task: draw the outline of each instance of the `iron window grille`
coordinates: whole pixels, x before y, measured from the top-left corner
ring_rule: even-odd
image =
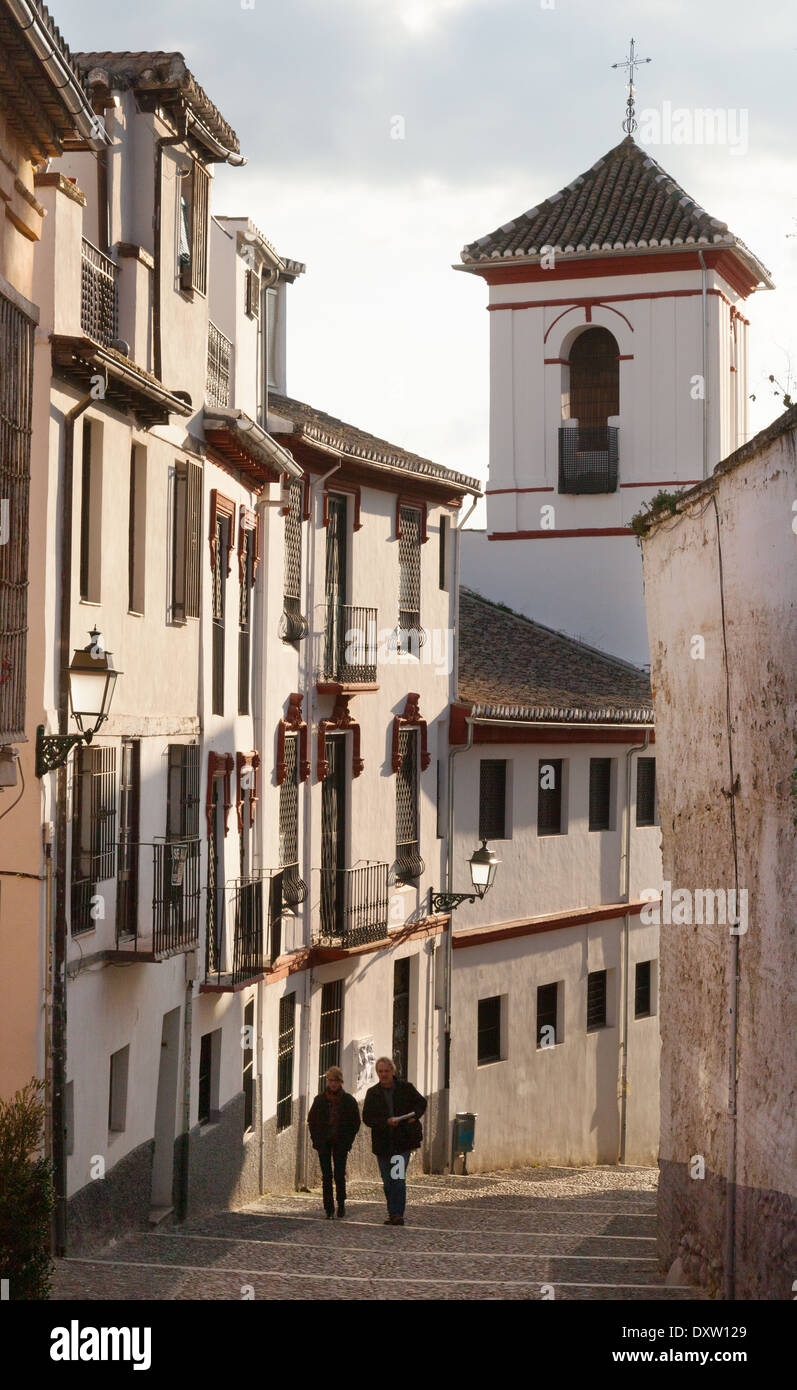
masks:
[[[200,797],[200,749],[198,744],[169,744],[167,758],[167,800],[166,839],[194,839],[199,837]]]
[[[301,610],[302,550],[302,516],[304,483],[300,480],[291,480],[288,491],[288,504],[285,516],[283,597],[283,612],[280,625],[280,636],[285,642],[293,643],[305,637],[308,631],[308,623]]]
[[[537,830],[538,836],[562,833],[562,793],[563,759],[546,759],[540,761],[538,767],[538,819]]]
[[[181,249],[179,257],[179,276],[181,289],[187,292],[197,291],[203,295],[207,293],[208,227],[209,207],[209,176],[207,170],[197,160],[193,160],[190,175],[184,176],[181,182]]]
[[[116,876],[116,748],[107,746],[85,745],[77,749],[75,768],[72,844],[71,932],[73,936],[93,929],[92,901],[97,885]]]
[[[296,995],[294,991],[282,997],[279,1004],[278,1039],[277,1050],[277,1090],[276,1123],[278,1133],[292,1125],[293,1073],[294,1067]]]
[[[343,1010],[343,981],[339,979],[324,984],[322,989],[320,1019],[319,1066],[318,1091],[323,1091],[325,1084],[325,1074],[329,1067],[340,1065],[342,1042]]]
[[[250,658],[252,596],[252,568],[253,534],[252,530],[244,530],[241,539],[241,579],[239,593],[238,714],[249,714]]]
[[[4,365],[0,377],[0,537],[4,540],[0,546],[0,744],[24,737],[25,724],[30,463],[34,324],[8,299],[0,293],[0,361]]]
[[[607,1023],[607,970],[589,972],[587,982],[587,1030],[606,1028]]]
[[[418,769],[418,730],[410,728],[400,728],[398,742],[400,763],[396,776],[396,877],[403,882],[418,879],[426,867],[419,853],[419,792]]]
[[[635,1018],[650,1016],[652,1011],[652,995],[651,984],[652,978],[651,961],[636,962],[635,971]]]
[[[377,609],[330,602],[327,606],[327,615],[325,649],[325,678],[346,684],[375,682],[377,670]]]
[[[206,381],[206,396],[209,404],[227,408],[230,403],[230,382],[232,351],[232,343],[213,322],[209,320],[208,331]]]
[[[244,1029],[242,1069],[242,1088],[244,1095],[244,1129],[249,1130],[254,1124],[255,1081],[254,1070],[254,1000],[250,1000],[245,1006],[244,1013]]]
[[[612,758],[590,758],[589,804],[589,831],[610,830]]]
[[[118,303],[117,284],[118,268],[112,259],[83,237],[81,264],[81,327],[84,334],[94,342],[106,347],[118,337]]]
[[[640,827],[652,826],[656,824],[656,758],[640,757],[637,763],[636,814],[636,825]]]
[[[239,878],[219,889],[216,895],[216,910],[208,916],[205,981],[225,988],[234,988],[263,976],[270,963],[267,915],[271,909],[270,872]]]
[[[174,521],[172,552],[172,617],[175,622],[184,622],[188,618],[200,618],[201,586],[200,543],[202,508],[202,466],[191,461],[178,461],[175,466]]]
[[[335,941],[345,948],[358,946],[386,938],[388,929],[388,864],[367,861],[351,869],[321,868],[321,941]]]
[[[280,787],[279,808],[279,860],[282,873],[282,900],[285,907],[295,907],[304,901],[307,895],[307,886],[301,878],[299,870],[299,797],[298,762],[299,740],[297,734],[290,734],[285,737],[284,757],[285,761],[285,777]]]
[[[396,643],[398,651],[416,653],[427,636],[421,627],[421,549],[423,525],[423,517],[420,508],[400,506],[399,570],[399,610]]]
[[[544,1029],[553,1029],[554,1044],[559,1042],[557,1028],[558,984],[554,983],[537,987],[537,1047],[551,1046],[550,1042],[545,1040],[551,1035],[542,1033]]]
[[[477,1055],[477,1064],[482,1065],[501,1060],[501,996],[478,1000]]]
[[[564,425],[559,428],[559,493],[584,494],[610,493],[617,490],[619,449],[618,444],[618,427],[603,425],[584,426]]]
[[[228,518],[219,516],[216,520],[216,540],[213,558],[212,583],[212,712],[216,715],[224,715],[225,648],[226,582],[228,570],[227,554],[230,542],[230,524]]]
[[[123,739],[121,748],[119,838],[117,860],[117,883],[116,928],[117,941],[137,936],[138,929],[139,833],[140,769],[140,740]]]
[[[506,838],[506,813],[507,763],[506,759],[481,759],[480,766],[479,830],[479,840],[501,840]]]
[[[200,872],[200,840],[162,840],[152,842],[153,860],[153,949],[156,955],[163,957],[190,949],[197,944],[199,937],[201,897]]]
[[[82,434],[81,505],[79,581],[81,599],[100,602],[100,575],[99,554],[102,530],[101,523],[101,506],[102,490],[100,464],[95,449],[95,440],[102,437],[100,424],[84,419]]]

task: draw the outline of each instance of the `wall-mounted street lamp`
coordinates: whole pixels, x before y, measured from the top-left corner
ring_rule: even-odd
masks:
[[[500,862],[493,851],[488,848],[486,840],[482,840],[481,847],[472,854],[468,862],[474,891],[470,893],[436,892],[430,888],[430,910],[432,914],[451,911],[465,901],[472,902],[483,898],[493,883],[497,867]]]
[[[36,776],[40,778],[47,773],[65,765],[72,747],[83,742],[90,743],[108,717],[117,677],[122,673],[115,670],[110,653],[104,650],[100,634],[95,627],[90,634],[90,643],[83,649],[76,649],[68,669],[70,710],[80,732],[76,734],[45,735],[44,725],[38,725],[36,740]]]

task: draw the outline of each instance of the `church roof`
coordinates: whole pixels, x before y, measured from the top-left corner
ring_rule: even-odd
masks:
[[[726,223],[712,217],[628,135],[589,169],[557,193],[506,224],[466,245],[460,254],[465,268],[481,268],[474,263],[536,258],[552,247],[558,256],[606,254],[632,250],[679,250],[696,245],[736,250],[758,279],[770,284],[768,272],[744,244],[730,232]]]
[[[534,621],[463,587],[459,596],[459,699],[471,703],[473,715],[511,720],[593,723],[653,724],[651,685],[647,672]]]

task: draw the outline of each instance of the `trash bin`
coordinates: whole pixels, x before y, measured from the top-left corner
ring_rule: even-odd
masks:
[[[470,1112],[456,1112],[453,1124],[452,1149],[452,1172],[454,1161],[461,1154],[463,1158],[463,1173],[467,1174],[467,1154],[473,1151],[475,1143],[475,1131],[476,1113]]]

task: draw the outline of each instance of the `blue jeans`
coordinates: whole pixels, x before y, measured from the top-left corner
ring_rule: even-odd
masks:
[[[391,1155],[377,1155],[378,1163],[389,1214],[391,1216],[403,1216],[406,1208],[406,1174],[412,1151],[407,1152]]]

